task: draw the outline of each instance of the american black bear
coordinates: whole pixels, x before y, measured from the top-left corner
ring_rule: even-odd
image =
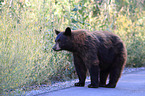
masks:
[[[66,31],[61,32],[56,30],[55,31],[57,35],[55,42],[56,43],[52,49],[56,51],[65,50],[69,51],[73,53],[74,60],[74,64],[79,78],[79,82],[74,84],[76,85],[74,86],[84,86],[85,84],[85,82],[87,70],[89,70],[91,80],[91,84],[87,86],[90,88],[98,88],[100,85],[100,87],[115,88],[118,81],[121,75],[121,73],[123,69],[126,62],[127,56],[127,52],[125,47],[121,39],[116,35],[111,32],[103,31],[98,31],[90,32],[86,30],[81,29],[79,30],[72,30],[68,27],[64,30]],[[107,85],[106,82],[107,78],[109,75],[109,82]]]

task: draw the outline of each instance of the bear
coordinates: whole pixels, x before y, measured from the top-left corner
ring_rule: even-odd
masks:
[[[102,87],[111,88],[115,88],[118,81],[122,73],[122,69],[123,70],[126,63],[127,57],[127,51],[123,42],[120,38],[120,37],[111,32],[105,31],[95,31],[91,32],[84,29],[73,30],[72,31],[70,27],[66,27],[65,31],[60,32],[62,31],[55,30],[55,32],[57,35],[56,39],[55,40],[55,44],[52,49],[55,51],[59,51],[64,50],[71,52],[73,55],[74,64],[79,80],[79,82],[75,83],[74,86],[82,87],[85,86],[85,82],[87,71],[89,71],[90,76],[91,84],[88,85],[88,88],[95,88]],[[106,83],[108,76],[109,78],[109,82],[107,85]]]

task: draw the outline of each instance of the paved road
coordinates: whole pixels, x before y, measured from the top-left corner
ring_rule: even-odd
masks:
[[[91,88],[87,88],[87,83],[85,87],[73,87],[61,90],[55,91],[52,92],[39,95],[37,96],[145,96],[145,71],[140,71],[138,72],[134,72],[127,74],[123,74],[121,78],[118,83],[116,88],[101,88],[101,87],[96,89]]]

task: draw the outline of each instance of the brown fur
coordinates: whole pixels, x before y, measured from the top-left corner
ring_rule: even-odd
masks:
[[[126,49],[124,44],[122,40],[116,35],[111,32],[103,31],[98,31],[90,32],[86,30],[72,30],[71,32],[70,28],[68,28],[62,33],[64,34],[60,34],[56,40],[56,43],[59,37],[60,41],[60,47],[62,44],[62,50],[66,50],[72,52],[74,57],[74,64],[79,78],[79,82],[74,85],[77,86],[84,86],[85,82],[86,75],[87,69],[89,70],[91,78],[91,84],[87,87],[92,88],[96,88],[99,86],[105,87],[112,88],[116,87],[116,85],[121,75],[121,73],[126,63],[127,55]],[[106,81],[109,74],[109,84],[106,85]]]

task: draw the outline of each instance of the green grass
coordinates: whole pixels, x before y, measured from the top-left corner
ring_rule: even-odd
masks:
[[[114,0],[110,0],[110,2],[104,0],[102,3],[97,3],[94,1],[91,2],[87,0],[75,0],[69,1],[63,0],[59,1],[47,0],[38,0],[38,3],[34,0],[25,1],[23,0],[21,2],[18,0],[11,0],[12,2],[5,0],[5,3],[0,1],[0,63],[0,92],[8,92],[12,89],[15,89],[23,87],[28,87],[33,84],[39,85],[45,82],[49,84],[56,80],[61,81],[70,79],[75,78],[75,74],[72,59],[73,61],[72,55],[65,51],[55,53],[52,49],[53,44],[54,46],[54,40],[56,36],[53,29],[64,30],[68,25],[73,29],[86,29],[91,31],[96,30],[106,30],[111,31],[120,36],[126,44],[128,53],[127,67],[138,67],[145,66],[145,57],[144,59],[145,51],[145,9],[139,5],[134,5],[138,0],[132,0],[132,3],[128,2],[128,0],[115,2]],[[145,4],[141,3],[144,7]]]

